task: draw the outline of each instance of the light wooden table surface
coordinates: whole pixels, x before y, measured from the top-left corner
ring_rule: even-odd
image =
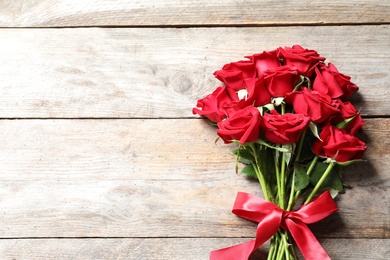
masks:
[[[234,174],[235,161],[229,147],[220,142],[215,145],[216,132],[207,122],[192,115],[191,110],[197,100],[212,91],[218,84],[211,74],[224,64],[264,50],[296,44],[316,50],[351,78],[361,89],[353,101],[367,122],[361,137],[368,145],[367,162],[351,166],[345,172],[345,179],[353,188],[336,199],[341,211],[310,228],[333,259],[390,259],[390,207],[389,202],[390,170],[390,2],[386,0],[332,0],[328,1],[298,0],[294,1],[222,0],[147,1],[59,0],[23,1],[1,0],[0,6],[0,259],[207,259],[211,250],[254,238],[256,225],[230,214],[237,191],[260,194],[258,183]]]

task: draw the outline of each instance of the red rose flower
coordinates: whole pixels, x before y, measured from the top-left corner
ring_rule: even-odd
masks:
[[[259,78],[255,79],[246,79],[244,82],[246,89],[248,93],[248,101],[256,107],[265,105],[266,104],[271,103],[272,98],[270,94],[265,86],[263,78]]]
[[[264,80],[266,87],[270,94],[274,97],[283,97],[294,89],[296,80],[298,79],[298,72],[293,68],[289,66],[279,66],[264,72]]]
[[[329,119],[333,115],[340,111],[332,105],[330,96],[323,95],[317,91],[311,90],[304,87],[301,91],[297,91],[289,93],[284,100],[287,103],[292,105],[294,109],[295,113],[300,113],[310,117],[314,123],[322,123]]]
[[[252,106],[249,106],[237,112],[231,117],[218,123],[218,127],[217,134],[223,139],[225,143],[229,143],[234,140],[238,140],[242,145],[246,142],[252,142],[258,139],[260,131],[260,113],[258,109]]]
[[[303,49],[300,45],[294,45],[292,48],[288,47],[283,48],[279,47],[278,50],[278,57],[283,59],[286,65],[293,66],[298,70],[299,74],[309,77],[312,75],[313,70],[317,65],[320,61],[324,61],[326,59],[321,56],[314,50]]]
[[[267,140],[276,144],[280,144],[297,143],[301,135],[307,128],[310,122],[310,118],[305,116],[302,114],[289,114],[289,113],[281,115],[274,110],[272,110],[270,115],[267,113],[263,115],[261,127],[265,137]]]
[[[228,118],[232,117],[235,113],[245,108],[246,107],[251,105],[251,104],[245,97],[244,99],[231,101],[232,102],[227,102],[223,104],[222,109],[221,109]]]
[[[249,60],[241,60],[243,61],[234,62],[224,65],[221,70],[214,71],[214,76],[222,82],[229,88],[234,89],[232,90],[237,91],[243,88],[243,80],[246,78],[256,78],[256,70],[255,66],[253,62]]]
[[[233,101],[231,102],[226,102],[223,106],[224,113],[229,117],[230,117],[235,113],[240,110],[248,106],[256,106],[254,107],[262,106],[266,104],[271,103],[271,96],[265,86],[262,78],[249,78],[244,80],[244,84],[245,88],[233,93],[231,89],[227,89],[229,92],[229,96],[234,96]],[[241,97],[238,96],[238,92],[240,92]]]
[[[225,86],[221,86],[214,90],[213,93],[208,95],[204,98],[197,101],[197,108],[193,108],[192,113],[204,116],[214,122],[218,122],[223,120],[226,116],[225,110],[223,108],[224,103],[230,103],[231,99],[227,93]]]
[[[255,54],[251,56],[246,56],[246,58],[249,58],[255,65],[257,73],[257,77],[261,77],[266,70],[273,69],[273,68],[281,66],[280,61],[277,56],[276,54],[277,54],[276,50],[275,50],[268,52],[264,51],[264,52],[259,54]]]
[[[315,67],[316,77],[313,84],[313,89],[323,94],[328,95],[332,98],[342,98],[350,96],[354,93],[359,89],[355,84],[350,81],[351,77],[341,74],[333,64],[329,63],[328,67],[324,64],[320,64],[316,69]]]
[[[330,122],[335,125],[345,120],[352,119],[343,127],[349,134],[354,135],[359,131],[361,130],[361,128],[365,123],[361,117],[360,113],[357,110],[350,102],[343,102],[339,99],[335,99],[337,100],[333,100],[334,106],[338,108],[340,112],[333,117]]]
[[[367,148],[363,142],[354,136],[346,133],[345,129],[338,129],[337,127],[327,124],[322,130],[320,134],[321,140],[317,140],[313,143],[312,148],[314,153],[319,156],[326,157],[333,159],[338,162],[344,162],[356,159],[360,159],[363,155]]]

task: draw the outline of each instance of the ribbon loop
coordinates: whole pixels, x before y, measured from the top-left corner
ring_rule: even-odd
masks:
[[[238,216],[249,220],[258,222],[256,233],[256,239],[240,244],[210,252],[210,260],[247,260],[252,253],[275,234],[280,227],[290,232],[298,247],[301,251],[306,260],[314,260],[318,259],[329,260],[331,259],[307,226],[306,224],[314,223],[330,215],[339,209],[331,197],[328,190],[313,201],[303,206],[297,211],[284,211],[276,205],[248,193],[240,192],[237,195],[232,212]]]

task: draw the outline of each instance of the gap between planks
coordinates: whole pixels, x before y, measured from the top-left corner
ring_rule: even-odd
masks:
[[[163,25],[118,25],[108,25],[100,24],[88,26],[71,26],[67,25],[61,26],[50,26],[46,27],[42,26],[28,27],[29,26],[21,27],[10,27],[0,26],[0,29],[30,29],[34,30],[45,29],[68,29],[101,28],[110,29],[121,28],[125,29],[127,28],[131,29],[154,28],[170,28],[174,29],[177,28],[181,29],[194,28],[253,28],[280,27],[305,27],[338,26],[374,26],[389,25],[390,22],[376,22],[354,23],[331,23],[321,22],[315,23],[309,22],[307,23],[280,23],[258,24],[254,23],[242,24],[185,24]]]
[[[194,117],[189,116],[187,117],[15,117],[11,118],[3,117],[5,118],[0,118],[0,120],[11,120],[9,121],[16,120],[181,120],[186,120],[190,119],[195,120],[206,120],[207,122],[207,118],[199,117],[194,116]],[[385,119],[390,118],[390,115],[362,115],[363,120],[364,119]]]

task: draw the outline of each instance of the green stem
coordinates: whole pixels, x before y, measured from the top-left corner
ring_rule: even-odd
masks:
[[[282,115],[285,114],[285,105],[284,100],[281,105],[281,113]]]
[[[287,209],[288,211],[292,211],[291,210],[295,201],[299,195],[300,193],[300,189],[295,195],[295,173],[294,171],[293,175],[290,193]],[[299,162],[300,157],[303,145],[304,139],[306,134],[306,130],[305,132],[303,132],[301,136],[298,144],[297,151],[295,159],[295,163]],[[318,159],[317,155],[314,164],[314,166]],[[312,170],[312,168],[308,174],[309,176]]]
[[[279,246],[277,252],[277,258],[275,259],[279,260],[283,260],[283,249],[282,251],[283,247],[282,249],[283,245],[283,239],[281,234],[280,233],[280,237]],[[278,232],[279,234],[279,231]]]
[[[295,186],[295,173],[294,171],[292,179],[291,186],[290,194],[287,208],[287,211],[291,211],[291,209],[295,200],[295,196],[294,192]]]
[[[302,148],[304,140],[306,133],[306,131],[304,131],[301,135],[298,146],[298,148],[295,159],[295,162],[298,162],[300,158]]]
[[[262,190],[263,191],[264,199],[268,201],[270,201],[267,187],[266,182],[262,173],[259,167],[259,164],[257,150],[255,145],[251,144],[250,147],[252,148],[254,157],[255,159],[255,163],[251,163],[254,168]]]
[[[283,235],[283,241],[286,260],[290,260],[290,255],[288,251],[288,245],[286,236],[288,235],[284,234]]]
[[[268,253],[267,260],[273,260],[273,256],[275,251],[276,241],[276,239],[274,235],[271,239],[271,241],[270,248]]]
[[[310,176],[319,158],[318,156],[315,156],[312,161],[306,173],[309,177]],[[299,197],[300,193],[301,195],[301,190],[299,190],[295,195],[294,201],[295,200]],[[288,209],[291,210],[291,209],[292,208]]]
[[[277,186],[277,190],[278,191],[280,191],[281,189],[280,172],[279,165],[275,157],[274,163],[275,167],[275,171]],[[278,192],[276,194],[276,196],[275,201],[279,201],[280,204],[280,197]],[[275,151],[275,154],[279,152]]]
[[[274,235],[278,237],[277,251],[276,260],[294,260],[296,259],[295,252],[290,252],[293,251],[293,248],[290,248],[291,244],[290,246],[289,241],[288,243],[289,237],[287,231],[281,229]]]
[[[281,244],[280,242],[282,249],[282,250],[281,254],[282,260],[284,255],[285,259],[287,259],[286,250],[285,234],[281,231]]]
[[[313,160],[310,165],[307,171],[307,175],[311,176],[310,175],[314,168],[319,158],[320,157],[316,156],[313,158]]]
[[[285,183],[286,183],[285,179],[286,167],[285,159],[285,155],[286,154],[282,153],[281,164],[280,181],[280,204],[279,206],[283,209],[285,209]]]
[[[334,164],[335,163],[329,163],[328,167],[327,168],[322,176],[312,191],[309,196],[306,200],[304,204],[305,204],[309,203],[317,192],[318,190],[321,186],[333,168]]]
[[[274,250],[271,257],[272,260],[275,260],[277,256],[278,250],[277,251],[278,246],[280,243],[279,237],[277,232],[273,237],[274,237]]]
[[[253,165],[254,168],[258,179],[262,190],[263,191],[264,199],[268,201],[270,201],[269,199],[269,195],[268,195],[266,183],[264,177],[261,172],[257,164]]]
[[[287,210],[290,211],[294,203],[294,202],[299,195],[300,193],[300,191],[297,192],[298,196],[295,195],[295,190],[294,192],[295,186],[295,173],[294,171],[292,181],[290,194],[288,202]],[[298,144],[297,151],[295,159],[295,163],[299,162],[300,157],[303,145],[303,142],[306,134],[306,130],[305,132],[303,132],[301,136]]]

